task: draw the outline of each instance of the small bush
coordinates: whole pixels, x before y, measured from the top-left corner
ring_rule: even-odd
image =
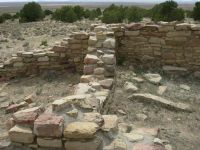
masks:
[[[5,21],[3,17],[1,15],[0,17],[0,23],[3,23]]]
[[[196,2],[195,5],[195,7],[193,9],[192,15],[195,21],[196,20],[200,20],[200,2]]]
[[[23,22],[30,22],[42,20],[44,16],[42,9],[40,5],[41,4],[39,4],[35,2],[32,2],[25,4],[21,11],[20,12],[20,21]]]
[[[54,13],[50,10],[46,9],[45,11],[44,9],[44,15],[47,16],[52,15]]]
[[[43,46],[41,45],[48,46],[48,44],[47,40],[43,40],[43,42],[42,40],[40,45]]]
[[[12,15],[8,13],[4,13],[1,15],[4,19],[5,20],[12,19]]]

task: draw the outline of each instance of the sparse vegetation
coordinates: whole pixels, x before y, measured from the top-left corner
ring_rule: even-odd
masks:
[[[43,11],[41,7],[38,3],[34,2],[30,2],[30,3],[25,4],[21,11],[20,12],[20,22],[30,22],[42,20],[44,16]]]

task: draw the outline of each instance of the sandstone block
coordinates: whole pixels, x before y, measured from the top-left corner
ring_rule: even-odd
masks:
[[[68,124],[64,131],[64,136],[65,138],[76,139],[81,139],[79,138],[83,139],[94,138],[95,134],[99,128],[99,127],[96,123],[90,122],[73,122],[69,124]]]
[[[37,144],[42,147],[55,148],[61,148],[62,146],[62,140],[60,139],[49,139],[41,138],[37,138]]]
[[[115,58],[114,54],[105,54],[104,56],[103,54],[102,61],[107,65],[111,65],[115,64]]]
[[[99,81],[100,85],[104,88],[107,89],[111,89],[113,84],[113,79],[107,79]]]
[[[93,74],[94,72],[95,65],[84,65],[84,70],[83,71],[85,75]]]
[[[94,36],[90,36],[90,37],[88,41],[88,45],[91,46],[95,46],[95,45],[97,42],[97,38]]]
[[[40,137],[61,137],[62,135],[64,120],[62,116],[58,116],[54,114],[50,113],[45,113],[41,115],[35,120],[34,125],[34,134],[35,134]]]
[[[13,114],[13,118],[16,123],[19,124],[28,124],[33,125],[34,121],[36,120],[39,115],[39,114],[43,112],[43,109],[40,107],[35,107],[31,108],[19,111]]]
[[[49,57],[47,56],[43,56],[45,57],[40,57],[36,60],[39,62],[45,62],[49,61]]]
[[[104,48],[113,49],[115,48],[115,39],[111,38],[106,39],[103,43],[103,46]]]
[[[33,143],[34,139],[34,135],[32,130],[30,128],[26,127],[24,127],[16,125],[17,126],[15,126],[9,130],[9,137],[12,142],[23,143],[28,144]]]
[[[113,132],[116,132],[118,129],[118,117],[115,115],[104,115],[102,116],[104,120],[104,125],[102,126],[102,130],[104,131],[111,132],[109,131]]]
[[[94,70],[94,74],[97,75],[105,74],[103,73],[105,72],[104,68],[95,68]]]
[[[96,64],[99,60],[99,58],[97,56],[89,54],[87,54],[84,60],[84,63],[87,64]]]
[[[82,141],[66,141],[65,146],[66,149],[69,150],[99,150],[99,146],[100,147],[102,143],[101,139],[97,138],[96,138],[92,140]]]
[[[84,113],[84,117],[83,120],[89,122],[93,122],[99,125],[100,126],[102,126],[104,122],[104,120],[101,114],[97,113]]]

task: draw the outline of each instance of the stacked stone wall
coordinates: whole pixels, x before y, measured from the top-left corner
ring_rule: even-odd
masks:
[[[180,67],[184,67],[190,70],[200,70],[200,25],[194,24],[189,24],[185,23],[177,24],[174,22],[169,23],[163,22],[158,23],[160,24],[148,24],[134,23],[118,29],[116,29],[115,34],[117,46],[116,50],[117,52],[117,57],[118,61],[129,61],[136,64],[148,65],[152,67],[157,65],[160,66],[167,65],[171,65]]]
[[[2,64],[0,66],[0,80],[4,80],[11,79],[17,77],[28,76],[34,74],[39,74],[45,71],[46,70],[65,71],[69,69],[76,69],[77,71],[81,71],[83,67],[83,60],[86,54],[88,47],[88,42],[89,36],[87,33],[83,32],[77,32],[79,33],[74,33],[68,38],[63,39],[61,42],[54,44],[56,45],[51,48],[46,50],[35,50],[31,52],[20,51],[14,56]]]

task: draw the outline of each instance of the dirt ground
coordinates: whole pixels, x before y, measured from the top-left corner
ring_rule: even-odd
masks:
[[[7,102],[12,103],[19,103],[23,101],[26,96],[33,95],[33,103],[26,107],[29,107],[38,106],[42,105],[46,107],[47,106],[55,100],[69,95],[73,95],[74,89],[73,85],[79,83],[80,75],[78,74],[67,73],[60,75],[62,74],[52,73],[44,73],[43,75],[35,77],[21,78],[9,81],[9,82],[0,83],[0,107],[3,103]],[[5,138],[7,136],[6,133],[5,123],[12,113],[10,114],[5,114],[5,110],[4,109],[0,109],[0,140]]]
[[[117,67],[116,86],[114,93],[113,93],[113,100],[109,102],[108,112],[111,113],[120,115],[125,121],[132,123],[137,126],[148,127],[156,127],[160,128],[160,133],[159,135],[161,139],[165,140],[171,144],[174,150],[198,150],[200,146],[200,81],[197,79],[195,79],[191,76],[186,76],[173,78],[161,72],[153,70],[146,71],[141,69],[135,69],[135,70],[123,67]],[[134,72],[137,76],[142,78],[144,73],[160,73],[163,79],[161,84],[167,86],[167,90],[162,97],[163,97],[176,102],[183,102],[191,105],[194,111],[191,113],[184,112],[172,110],[166,108],[158,105],[157,104],[133,101],[129,100],[127,97],[133,93],[126,93],[123,87],[125,82],[129,81],[133,83],[138,87],[140,93],[149,93],[157,95],[158,85],[154,85],[145,80],[143,83],[137,83],[132,80]],[[190,86],[191,90],[187,91],[180,88],[180,84],[185,84]],[[136,114],[143,114],[147,116],[145,120],[138,118]],[[126,115],[121,114],[122,111],[126,113]]]
[[[81,20],[71,24],[69,23],[58,22],[54,21],[49,18],[45,18],[45,21],[26,23],[19,23],[18,20],[12,21],[8,21],[2,24],[0,24],[0,63],[8,59],[13,54],[17,53],[17,51],[31,51],[35,49],[45,49],[52,46],[56,41],[61,41],[62,38],[66,38],[67,36],[73,32],[82,30],[86,30],[90,29],[90,25],[93,23],[97,23],[98,21]],[[45,45],[41,45],[44,40],[48,43]]]

